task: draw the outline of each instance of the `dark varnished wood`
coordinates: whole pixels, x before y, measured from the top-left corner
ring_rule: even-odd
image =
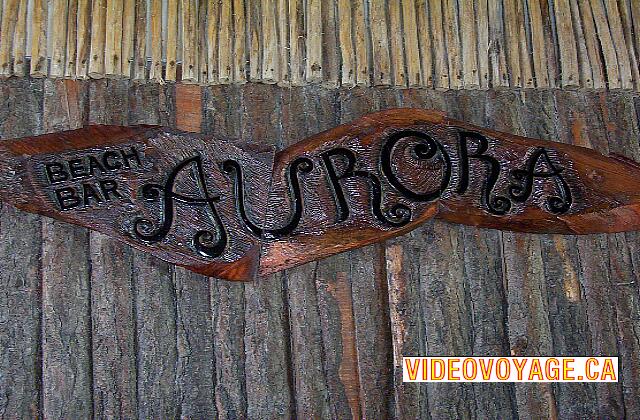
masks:
[[[573,234],[620,232],[640,229],[638,180],[640,168],[635,162],[614,155],[607,157],[585,148],[516,136],[478,127],[448,118],[440,112],[411,109],[397,109],[371,114],[306,139],[278,153],[248,153],[227,141],[155,126],[91,126],[79,130],[3,142],[0,154],[3,169],[0,175],[1,198],[23,210],[46,215],[103,232],[161,258],[200,273],[232,280],[250,280],[258,273],[267,274],[406,233],[432,217],[468,225],[515,231]]]

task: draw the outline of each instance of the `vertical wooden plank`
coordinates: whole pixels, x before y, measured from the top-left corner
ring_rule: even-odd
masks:
[[[45,218],[42,227],[42,313],[42,354],[43,418],[90,418],[93,409],[92,388],[90,269],[88,251],[88,230]],[[44,85],[44,108],[43,118],[45,132],[52,132],[76,128],[82,121],[71,121],[69,107],[77,104],[79,98],[67,91],[64,81],[46,79]]]
[[[78,0],[68,0],[68,11],[66,19],[66,57],[64,61],[64,78],[74,78],[76,69],[77,41],[77,26],[78,4]]]
[[[326,260],[316,271],[316,283],[324,349],[329,403],[332,408],[332,416],[336,418],[362,418],[358,364],[356,344],[351,283],[348,277],[350,269],[349,254],[341,254]]]
[[[137,341],[137,382],[138,418],[176,418],[183,406],[179,399],[180,381],[184,375],[183,348],[177,348],[177,296],[173,276],[174,267],[141,251],[133,250],[133,276]],[[147,92],[152,85],[133,85],[133,89],[129,92],[129,102],[132,106],[129,112],[128,124],[159,124],[161,120],[158,97]],[[120,88],[127,94],[127,84],[123,82]],[[177,370],[180,366],[181,377],[177,377]]]
[[[624,416],[631,418],[640,417],[640,402],[635,396],[640,393],[640,343],[635,332],[640,328],[640,289],[637,283],[637,252],[640,236],[637,231],[607,235],[609,254],[609,267],[610,283],[607,290],[611,295],[611,300],[615,307],[616,334],[621,370],[621,383],[619,387],[624,405]],[[633,95],[628,92],[609,92],[605,98],[601,97],[600,102],[602,109],[604,126],[607,130],[607,142],[609,151],[637,161],[640,157],[640,146],[637,140],[640,133],[637,110],[634,105]]]
[[[176,123],[180,130],[198,133],[201,132],[202,122],[202,91],[200,86],[194,85],[178,84],[176,87]]]
[[[532,64],[531,61],[531,47],[529,41],[529,35],[525,27],[528,22],[525,22],[527,12],[524,7],[524,0],[517,1],[516,15],[517,19],[516,20],[519,36],[519,42],[520,66],[522,73],[522,83],[525,88],[531,88],[535,87]]]
[[[167,0],[167,11],[166,54],[166,63],[165,80],[170,81],[176,81],[177,59],[178,22],[178,0]]]
[[[199,79],[198,76],[198,15],[197,0],[181,0],[182,21],[182,81],[186,83],[197,83]]]
[[[505,53],[506,46],[505,39],[502,2],[496,1],[488,1],[489,27],[489,54],[491,70],[491,86],[495,87],[504,86],[509,86],[509,74],[507,69]]]
[[[357,352],[360,391],[361,417],[366,418],[387,418],[391,416],[393,408],[393,377],[391,369],[393,365],[390,328],[388,317],[389,310],[386,271],[385,252],[382,243],[349,252],[350,272],[355,330],[355,341]],[[374,89],[357,88],[342,92],[340,98],[341,123],[349,122],[366,113],[381,108]]]
[[[197,43],[196,45],[198,66],[198,82],[201,84],[217,82],[217,78],[214,80],[208,80],[209,67],[213,67],[216,71],[216,77],[217,75],[217,63],[212,63],[209,66],[208,57],[208,50],[206,46],[209,42],[207,31],[209,8],[209,0],[199,0],[197,5],[198,9]]]
[[[335,0],[325,2],[321,8],[321,16],[322,20],[321,24],[322,52],[322,79],[325,86],[332,87],[337,87],[339,83],[340,60],[339,57],[338,24],[336,20],[337,6]]]
[[[449,70],[449,87],[453,89],[459,89],[463,87],[461,46],[459,26],[457,0],[443,0],[443,21],[446,44],[446,48]]]
[[[418,20],[416,12],[416,4],[415,0],[402,0],[402,12],[404,39],[405,42],[404,47],[406,57],[407,77],[409,87],[418,86],[421,84],[421,73],[420,68],[421,64],[420,55],[420,46],[418,38]]]
[[[635,40],[636,47],[638,50],[637,55],[640,62],[640,22],[640,5],[640,0],[630,0],[631,19],[634,23],[633,28],[634,26]],[[640,83],[638,83],[635,90],[640,91]],[[637,64],[640,66],[640,63]]]
[[[332,416],[332,397],[329,393],[328,379],[326,375],[323,342],[316,286],[317,273],[327,264],[332,264],[324,260],[287,270],[283,276],[286,283],[287,301],[289,309],[289,322],[291,333],[291,368],[294,373],[295,408],[296,418],[328,418]],[[319,132],[336,125],[333,110],[334,95],[325,95],[321,99],[324,89],[316,85],[303,88],[291,88],[287,95],[283,95],[282,112],[282,147],[286,147],[313,133]],[[298,374],[301,372],[314,372],[313,375]]]
[[[31,60],[30,75],[33,77],[46,77],[48,70],[46,41],[47,35],[47,1],[43,0],[32,0],[31,37]]]
[[[546,256],[544,269],[549,297],[549,312],[555,315],[549,318],[554,344],[554,354],[561,355],[591,354],[591,335],[588,322],[588,303],[582,287],[579,241],[575,237],[556,235],[546,235],[541,238],[542,249]],[[588,137],[586,123],[585,104],[582,93],[573,91],[559,90],[554,93],[555,107],[566,111],[558,114],[557,123],[557,140],[568,143],[584,143],[579,139]],[[595,384],[583,383],[579,384],[557,384],[555,388],[559,417],[596,417],[596,403]]]
[[[401,6],[400,1],[393,1],[388,4],[389,20],[389,27],[394,29],[390,33],[390,46],[391,68],[393,73],[392,83],[396,86],[407,86],[407,78],[405,72],[404,52],[403,35],[401,17]]]
[[[468,294],[470,305],[471,320],[472,354],[480,356],[503,356],[509,354],[509,344],[506,302],[505,277],[502,261],[502,252],[503,246],[502,233],[497,231],[461,226],[462,251],[464,256],[464,287]],[[473,384],[473,394],[475,398],[476,416],[480,418],[511,418],[516,416],[515,391],[513,384],[499,384]],[[473,90],[462,90],[447,97],[447,116],[482,126],[488,126],[486,113],[487,93]]]
[[[121,69],[121,73],[124,77],[128,78],[132,77],[132,72],[134,61],[135,20],[136,1],[134,0],[124,0],[123,5],[122,23],[123,29],[122,34]],[[168,20],[168,26],[172,23]]]
[[[244,342],[245,320],[244,285],[245,284],[210,278],[211,304],[214,346],[215,382],[215,404],[220,418],[247,418],[247,392],[245,377],[245,353]],[[242,106],[241,102],[242,92],[237,86],[213,86],[204,88],[204,132],[228,139],[240,139],[241,123],[241,115],[238,111]]]
[[[151,62],[149,72],[149,79],[158,81],[162,80],[162,0],[150,0],[150,9],[151,53]]]
[[[387,17],[386,2],[382,0],[369,0],[369,22],[371,34],[371,49],[373,57],[373,85],[389,85],[391,82],[391,59],[389,49],[389,35],[387,29]]]
[[[262,48],[262,73],[261,77],[263,82],[270,83],[277,83],[280,77],[279,72],[279,59],[280,51],[278,47],[278,37],[276,19],[276,4],[274,0],[261,0],[261,8],[262,12],[261,19],[261,23],[263,39]]]
[[[465,89],[476,89],[480,87],[480,82],[478,69],[476,23],[476,15],[474,11],[474,0],[460,0],[460,35],[462,51],[462,78]]]
[[[400,419],[423,418],[429,418],[429,407],[426,386],[414,387],[402,382],[402,377],[403,368],[401,359],[405,356],[414,356],[426,354],[424,331],[424,323],[421,317],[422,310],[419,295],[419,282],[420,272],[419,265],[413,257],[417,244],[412,233],[401,239],[396,237],[386,243],[386,266],[389,297],[390,320],[392,337],[394,372],[394,418]]]
[[[131,248],[99,233],[89,232],[89,247],[91,259],[91,311],[92,321],[94,408],[96,416],[136,417],[138,408],[137,389],[137,370],[138,348],[136,344],[136,327],[135,286],[133,282],[133,260]],[[89,93],[89,122],[96,124],[113,124],[126,125],[128,121],[128,82],[103,79],[90,82]]]
[[[124,0],[113,0],[108,2],[106,10],[106,25],[105,48],[105,75],[108,77],[118,77],[122,75],[122,42],[124,26],[123,16]],[[153,22],[152,29],[153,31]],[[153,15],[153,7],[152,12]]]
[[[429,8],[431,35],[433,44],[434,64],[434,87],[438,89],[448,89],[450,85],[449,69],[447,61],[443,22],[442,5],[442,1],[428,1]]]
[[[552,343],[548,315],[546,284],[543,273],[540,241],[537,237],[520,233],[504,232],[503,237],[503,250],[508,306],[508,322],[510,353],[515,356],[539,356],[552,354]],[[508,91],[489,93],[487,106],[488,124],[495,129],[523,135],[529,127],[523,119],[526,106],[522,101],[526,100],[527,96]],[[515,384],[518,417],[540,416],[557,418],[557,410],[555,398],[551,384]]]
[[[217,0],[209,0],[207,10],[207,41],[206,45],[207,51],[207,70],[208,74],[207,77],[210,83],[215,83],[218,81],[219,73],[221,70],[220,66],[222,65],[220,58],[225,53],[221,51],[227,47],[222,40],[222,35],[219,31],[219,18],[221,3]]]
[[[233,49],[234,53],[233,68],[233,80],[237,83],[243,83],[246,81],[247,55],[245,46],[247,25],[247,21],[245,18],[245,0],[233,0],[233,24],[234,28],[233,35]]]
[[[41,395],[41,356],[42,352],[41,331],[41,250],[42,232],[41,217],[19,211],[4,203],[0,208],[0,309],[0,411],[8,418],[42,418]],[[42,134],[43,81],[23,78],[14,78],[0,82],[0,95],[6,103],[20,103],[20,107],[0,107],[0,138],[5,139]]]
[[[18,0],[7,0],[4,6],[1,14],[0,29],[0,77],[7,77],[13,74],[13,67],[11,57],[15,29],[18,16],[19,3]]]
[[[356,85],[356,58],[354,52],[354,45],[352,37],[352,24],[353,20],[352,11],[352,4],[351,0],[337,0],[338,11],[339,33],[339,39],[341,58],[341,83],[343,86],[352,87]]]
[[[262,74],[262,52],[264,47],[263,44],[261,22],[262,11],[261,10],[261,0],[246,0],[246,9],[247,17],[246,22],[248,26],[248,42],[247,44],[249,48],[248,54],[249,60],[249,81],[259,81]],[[304,30],[301,26],[298,30]],[[301,8],[298,13],[302,13]]]
[[[277,0],[276,10],[277,12],[278,32],[279,60],[280,76],[279,85],[283,86],[287,86],[290,84],[289,65],[289,53],[290,49],[289,38],[289,31],[288,0]]]
[[[368,35],[365,14],[365,4],[366,0],[358,0],[352,1],[353,27],[353,34],[356,58],[356,85],[369,85],[372,75],[369,51],[372,40]]]
[[[292,373],[289,365],[290,357],[289,348],[288,313],[282,274],[278,274],[258,279],[245,285],[245,335],[244,339],[246,359],[245,364],[247,399],[247,418],[270,418],[278,416],[293,416],[295,404],[292,392]],[[246,140],[252,139],[254,148],[267,146],[280,136],[276,128],[280,125],[280,96],[276,85],[252,84],[243,89],[242,118],[242,138]]]
[[[107,4],[106,0],[97,0],[92,1],[91,24],[91,40],[88,75],[92,78],[100,78],[104,77],[105,69],[105,57],[106,25],[106,12]]]
[[[489,87],[490,78],[489,57],[489,19],[488,0],[476,0],[475,4],[476,8],[476,19],[478,35],[477,34],[478,68],[480,88],[485,89]]]
[[[306,45],[306,71],[305,69],[306,81],[309,83],[317,83],[322,81],[323,74],[322,63],[323,50],[322,35],[322,0],[306,0],[305,9]]]
[[[91,1],[87,0],[78,0],[77,31],[77,37],[76,60],[75,58],[76,68],[75,73],[77,78],[82,79],[86,79],[88,76],[88,67],[91,39],[91,24],[90,20],[91,10]]]

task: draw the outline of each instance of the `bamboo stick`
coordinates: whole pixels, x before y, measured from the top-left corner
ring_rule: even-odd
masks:
[[[147,59],[146,55],[147,37],[147,8],[146,1],[137,1],[136,5],[135,34],[134,65],[133,72],[135,80],[142,80],[146,79],[146,67]]]
[[[509,80],[505,54],[505,43],[504,24],[502,16],[503,14],[501,2],[488,0],[489,32],[490,39],[489,44],[489,55],[491,71],[491,83],[493,87],[509,86]]]
[[[401,7],[400,0],[396,0],[388,3],[388,11],[390,31],[390,49],[391,65],[393,77],[392,82],[395,86],[407,86],[407,78],[405,72],[404,54],[403,37],[401,17]]]
[[[489,88],[489,33],[488,10],[487,0],[476,0],[476,13],[477,35],[478,70],[478,75],[480,88],[485,89]]]
[[[106,17],[105,52],[105,76],[112,77],[119,77],[122,73],[122,30],[119,28],[123,28],[123,12],[124,4],[123,0],[110,0],[107,2]]]
[[[630,59],[619,10],[617,2],[614,0],[604,0],[606,9],[608,24],[609,28],[610,28],[616,54],[621,82],[621,87],[624,89],[633,89],[633,78]]]
[[[94,78],[100,78],[104,77],[105,69],[105,51],[106,29],[106,0],[94,0],[92,4],[91,29],[91,45],[89,63],[89,77]]]
[[[515,87],[523,87],[522,72],[520,64],[520,51],[519,38],[522,36],[519,32],[519,27],[517,21],[517,11],[516,0],[504,0],[503,4],[504,8],[504,21],[506,37],[506,44],[507,56],[510,78],[510,86]]]
[[[594,20],[596,25],[596,28],[600,42],[600,47],[601,53],[604,59],[604,63],[606,71],[608,86],[610,88],[620,88],[622,83],[613,41],[604,6],[601,0],[591,0],[590,2]]]
[[[261,13],[260,0],[245,0],[248,2],[247,7],[247,23],[249,26],[249,77],[251,81],[260,81],[262,74],[261,68],[262,62],[262,56],[263,46],[262,42]]]
[[[529,0],[527,1],[529,12],[532,44],[533,58],[533,64],[536,83],[537,87],[548,87],[550,86],[549,82],[547,58],[544,35],[545,37],[541,9],[539,0]]]
[[[449,70],[449,87],[453,89],[459,89],[463,86],[460,50],[460,45],[458,17],[457,8],[456,4],[458,0],[444,0],[444,26],[447,49],[447,54]]]
[[[49,17],[52,21],[51,28],[53,29],[51,34],[47,34],[51,39],[51,53],[50,51],[51,63],[49,73],[49,77],[56,78],[64,77],[66,49],[66,35],[67,13],[68,0],[52,0],[52,12]]]
[[[291,84],[295,86],[303,85],[304,76],[304,58],[305,50],[304,17],[302,4],[302,0],[289,0],[289,27],[290,31],[289,35],[290,49],[290,70]]]
[[[150,0],[150,28],[151,46],[151,61],[149,73],[149,79],[160,81],[162,80],[162,0]]]
[[[232,59],[231,55],[233,50],[233,45],[231,33],[232,5],[230,1],[223,1],[220,7],[219,30],[219,35],[217,39],[218,49],[218,79],[220,83],[228,83],[232,81]],[[209,61],[210,66],[216,65],[210,61]],[[213,18],[215,17],[209,13],[209,18]],[[213,39],[210,35],[209,37],[209,42]]]
[[[640,0],[631,0],[631,17],[634,24],[635,41],[638,49],[638,61],[640,61]],[[636,88],[640,92],[640,79],[637,83]],[[637,64],[640,65],[640,62]]]
[[[586,44],[586,37],[584,33],[582,21],[581,22],[579,7],[577,2],[571,2],[570,4],[576,38],[580,79],[580,86],[593,88],[593,78],[592,71]]]
[[[335,1],[324,1],[321,10],[321,34],[323,51],[322,52],[322,79],[324,84],[329,87],[337,87],[339,82],[339,50],[338,31],[336,19],[336,13],[337,6]]]
[[[233,33],[234,38],[233,43],[234,58],[233,71],[234,71],[233,80],[237,83],[242,83],[246,82],[246,71],[247,61],[245,44],[246,38],[245,0],[233,0],[233,24],[234,28]]]
[[[277,83],[279,80],[279,62],[278,39],[275,10],[275,0],[261,0],[261,8],[262,12],[261,19],[262,34],[263,38],[262,63],[262,73],[261,78],[263,82],[270,83]]]
[[[277,6],[276,6],[278,25],[278,35],[279,67],[280,75],[278,83],[283,86],[286,86],[290,85],[289,65],[289,35],[288,4],[288,0],[277,0]]]
[[[516,23],[517,24],[519,37],[518,36],[519,45],[520,63],[523,87],[530,88],[535,87],[532,67],[531,62],[531,49],[529,43],[529,38],[527,35],[525,25],[525,14],[526,12],[524,8],[523,0],[518,0],[516,3],[516,14],[517,18]]]
[[[556,23],[560,57],[560,75],[562,87],[574,87],[579,85],[579,75],[577,51],[575,38],[569,3],[569,0],[554,0],[554,8],[556,16]]]
[[[47,14],[47,4],[45,0],[33,0],[33,6],[31,26],[31,64],[30,73],[32,77],[45,77],[47,74],[47,50],[46,46]]]
[[[17,18],[13,40],[13,74],[17,76],[24,76],[27,74],[26,61],[27,35],[27,17],[28,1],[19,1],[19,4]]]
[[[197,58],[199,72],[198,73],[198,79],[199,83],[204,84],[211,83],[209,84],[217,83],[219,79],[211,80],[208,79],[209,67],[213,67],[216,71],[217,75],[217,63],[212,63],[209,66],[208,57],[208,47],[207,49],[208,41],[207,25],[209,9],[208,8],[208,0],[198,0],[198,21],[197,32],[198,36],[196,42]]]
[[[341,85],[349,87],[355,86],[356,83],[354,46],[352,40],[352,27],[351,0],[338,0],[338,9],[339,35],[341,59]]]
[[[462,50],[462,58],[463,80],[464,87],[470,89],[476,89],[480,87],[480,83],[478,71],[477,49],[476,22],[474,10],[473,0],[460,0],[460,30]]]
[[[182,8],[182,81],[186,83],[198,83],[197,43],[197,23],[198,21],[196,0],[181,0]]]
[[[18,0],[6,0],[2,12],[0,28],[0,77],[8,77],[12,75],[13,71],[13,66],[11,60],[11,54],[13,45],[14,35],[19,10]]]
[[[166,44],[166,63],[165,80],[170,81],[176,81],[177,59],[178,22],[178,0],[167,0],[167,21]]]
[[[638,59],[638,56],[634,48],[634,43],[633,38],[634,34],[633,21],[630,2],[622,1],[619,5],[620,16],[629,59],[631,71],[636,88],[640,87],[640,71]],[[640,31],[640,28],[636,29]]]
[[[91,0],[78,0],[77,33],[76,60],[75,58],[76,67],[75,74],[78,79],[86,79],[88,76],[88,65],[90,49],[90,14]]]
[[[389,85],[391,82],[391,65],[389,47],[389,37],[387,29],[387,14],[384,0],[370,0],[370,17],[369,22],[371,30],[371,41],[373,56],[373,63],[375,63],[373,70],[373,81],[374,85]]]
[[[442,3],[437,0],[433,1],[429,1],[431,22],[431,35],[433,40],[434,56],[434,73],[435,71],[434,86],[437,89],[447,89],[450,87],[449,78],[449,68],[447,60],[444,34],[442,8]]]
[[[605,73],[599,47],[598,37],[590,5],[587,0],[580,0],[578,3],[579,10],[582,17],[586,48],[589,61],[589,67],[591,71],[592,82],[587,81],[586,86],[589,87],[591,86],[596,89],[602,89],[606,87]]]
[[[312,83],[317,83],[322,81],[323,74],[322,67],[322,56],[323,52],[322,39],[322,0],[307,0],[307,6],[305,11],[306,23],[306,81]]]
[[[78,0],[68,0],[68,11],[66,19],[66,57],[64,63],[64,78],[73,78],[75,75],[76,65],[75,65],[77,50],[76,52],[77,44],[77,24],[78,4]]]
[[[410,87],[419,86],[421,82],[420,61],[420,50],[418,38],[418,30],[415,0],[402,0],[402,14],[403,22],[404,44],[407,72],[407,82]]]
[[[209,65],[207,70],[208,72],[207,76],[210,83],[214,83],[219,80],[220,62],[219,56],[223,54],[223,50],[226,46],[222,43],[222,36],[219,37],[219,11],[220,5],[219,0],[209,0],[208,6],[207,33],[207,61]]]
[[[354,71],[357,85],[369,85],[371,78],[371,67],[369,53],[370,49],[369,47],[371,40],[367,35],[366,28],[364,5],[364,0],[354,0],[352,3],[352,18],[354,34],[353,33],[355,53],[355,69]]]
[[[123,30],[122,33],[121,68],[121,74],[125,77],[131,77],[134,60],[135,19],[135,0],[124,0],[123,4],[122,21]]]
[[[421,75],[421,81],[423,86],[431,88],[434,84],[433,73],[433,61],[432,42],[429,18],[427,12],[427,7],[426,0],[417,0],[416,7],[417,24],[419,44]]]

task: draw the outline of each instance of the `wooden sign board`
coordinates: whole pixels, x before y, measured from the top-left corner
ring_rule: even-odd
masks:
[[[204,274],[232,280],[247,280],[405,233],[433,217],[474,226],[526,232],[578,234],[640,230],[640,165],[620,157],[601,155],[588,149],[492,131],[450,119],[438,112],[413,109],[395,109],[372,114],[304,140],[280,152],[258,158],[224,140],[152,126],[91,126],[78,130],[8,141],[0,144],[0,199],[26,211],[42,214],[99,231],[170,262]]]

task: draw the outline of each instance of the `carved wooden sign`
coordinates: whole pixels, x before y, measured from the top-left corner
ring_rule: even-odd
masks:
[[[278,153],[259,159],[225,140],[153,126],[92,126],[78,130],[1,142],[0,198],[16,207],[100,231],[165,260],[207,275],[243,281],[405,233],[434,216],[455,223],[515,231],[578,234],[640,230],[640,165],[616,156],[605,157],[589,149],[491,131],[447,118],[439,112],[411,109],[398,109],[376,113],[308,138]]]

